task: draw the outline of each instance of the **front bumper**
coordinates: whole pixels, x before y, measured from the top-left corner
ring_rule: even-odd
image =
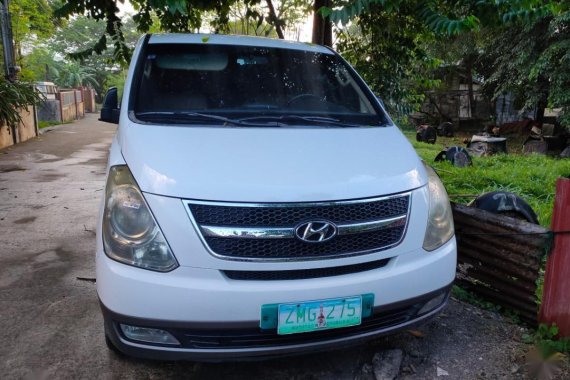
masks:
[[[258,321],[231,323],[220,323],[204,324],[173,322],[130,317],[112,312],[101,302],[101,306],[104,318],[106,336],[119,351],[127,355],[144,359],[169,360],[220,361],[263,359],[286,355],[296,355],[308,352],[336,349],[360,343],[424,323],[437,315],[446,305],[451,288],[451,284],[442,289],[411,299],[375,308],[372,316],[363,319],[361,325],[352,327],[300,334],[279,335],[274,331],[264,331],[260,330]],[[181,344],[176,347],[132,341],[124,336],[120,328],[120,324],[142,327],[157,328],[167,331],[175,337]],[[442,303],[422,314],[418,313],[427,302],[443,294]]]
[[[222,270],[182,266],[169,273],[159,273],[128,266],[108,259],[99,244],[97,254],[97,289],[105,320],[106,336],[116,348],[127,355],[150,359],[179,360],[221,361],[263,358],[338,348],[354,344],[421,323],[431,318],[444,307],[451,284],[455,277],[456,257],[456,241],[452,239],[436,251],[428,253],[420,249],[405,252],[391,258],[388,264],[380,268],[344,275],[298,280],[253,281],[233,280],[225,276]],[[359,326],[286,336],[280,336],[274,331],[261,331],[259,325],[261,306],[267,304],[282,303],[343,297],[374,293],[374,315],[364,318]],[[138,342],[127,339],[119,328],[119,324],[166,330],[179,340],[181,346],[168,346]],[[417,314],[425,303],[444,291],[443,302],[426,313]],[[383,253],[388,257],[396,250]],[[345,261],[361,259],[351,258]]]

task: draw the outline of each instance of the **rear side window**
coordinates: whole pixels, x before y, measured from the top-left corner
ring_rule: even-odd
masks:
[[[385,124],[386,118],[373,104],[370,91],[354,76],[349,67],[336,55],[288,49],[246,46],[213,45],[206,44],[150,44],[147,48],[138,79],[138,90],[131,95],[135,97],[135,114],[146,114],[154,112],[196,112],[229,117],[246,117],[254,115],[291,115],[333,117],[340,120],[373,125]]]

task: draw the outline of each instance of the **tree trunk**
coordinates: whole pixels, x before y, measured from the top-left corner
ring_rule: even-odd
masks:
[[[284,34],[280,24],[280,20],[277,17],[274,6],[273,5],[272,0],[266,0],[267,5],[269,9],[269,12],[271,19],[275,21],[273,23],[277,34],[280,39],[285,39]]]
[[[540,75],[538,79],[539,88],[541,93],[541,97],[537,104],[536,115],[535,121],[541,126],[543,125],[544,119],[545,110],[548,104],[549,90],[549,80],[545,75]]]
[[[542,126],[544,121],[545,107],[546,109],[547,103],[547,102],[543,100],[542,100],[537,104],[536,117],[536,122],[540,125]]]
[[[312,43],[324,45],[328,46],[332,46],[332,24],[329,18],[323,18],[322,16],[318,11],[322,6],[331,7],[331,0],[315,0],[313,8],[314,15],[313,16]]]

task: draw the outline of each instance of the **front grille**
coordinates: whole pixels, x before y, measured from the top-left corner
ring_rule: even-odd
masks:
[[[381,268],[387,265],[390,259],[381,260],[344,266],[310,269],[295,270],[275,271],[242,271],[228,270],[222,271],[227,277],[233,280],[273,281],[278,280],[293,280],[319,278],[343,275],[362,272]]]
[[[210,237],[206,238],[207,243],[213,251],[220,255],[241,258],[272,259],[284,259],[293,257],[303,259],[347,254],[375,250],[380,251],[398,242],[404,232],[404,226],[354,235],[341,235],[322,243],[307,243],[297,239],[245,239]]]
[[[410,203],[410,193],[380,198],[348,201],[313,203],[263,204],[239,204],[191,201],[185,201],[190,215],[200,232],[204,242],[215,255],[231,259],[260,261],[283,260],[307,260],[354,255],[380,251],[397,245],[403,238],[406,229]],[[324,242],[304,241],[298,234],[297,226],[316,221],[324,221],[337,227],[337,235]],[[279,235],[267,233],[279,229]]]
[[[257,348],[304,344],[330,339],[343,338],[375,331],[386,329],[397,326],[412,320],[417,314],[423,303],[388,311],[379,312],[368,318],[363,319],[361,325],[351,327],[327,330],[301,334],[279,335],[274,331],[263,331],[258,328],[219,330],[189,330],[177,329],[171,331],[182,344],[184,348],[202,349]]]
[[[376,201],[342,204],[302,206],[302,204],[295,204],[274,206],[267,204],[260,207],[228,206],[206,204],[190,203],[190,209],[197,223],[201,225],[252,227],[293,227],[304,221],[315,219],[323,219],[331,221],[337,224],[346,224],[383,219],[408,213],[409,196],[405,196],[376,200]]]

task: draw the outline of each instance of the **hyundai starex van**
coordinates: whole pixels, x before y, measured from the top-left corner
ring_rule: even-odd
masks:
[[[143,36],[135,50],[119,108],[116,88],[107,93],[100,120],[119,123],[110,151],[107,182],[98,225],[96,257],[98,295],[104,317],[105,337],[109,347],[131,356],[156,359],[217,361],[272,357],[336,348],[369,340],[429,320],[446,305],[456,266],[456,245],[451,211],[446,191],[432,169],[424,164],[387,114],[379,100],[349,64],[330,48],[311,44],[240,36],[180,34]]]

